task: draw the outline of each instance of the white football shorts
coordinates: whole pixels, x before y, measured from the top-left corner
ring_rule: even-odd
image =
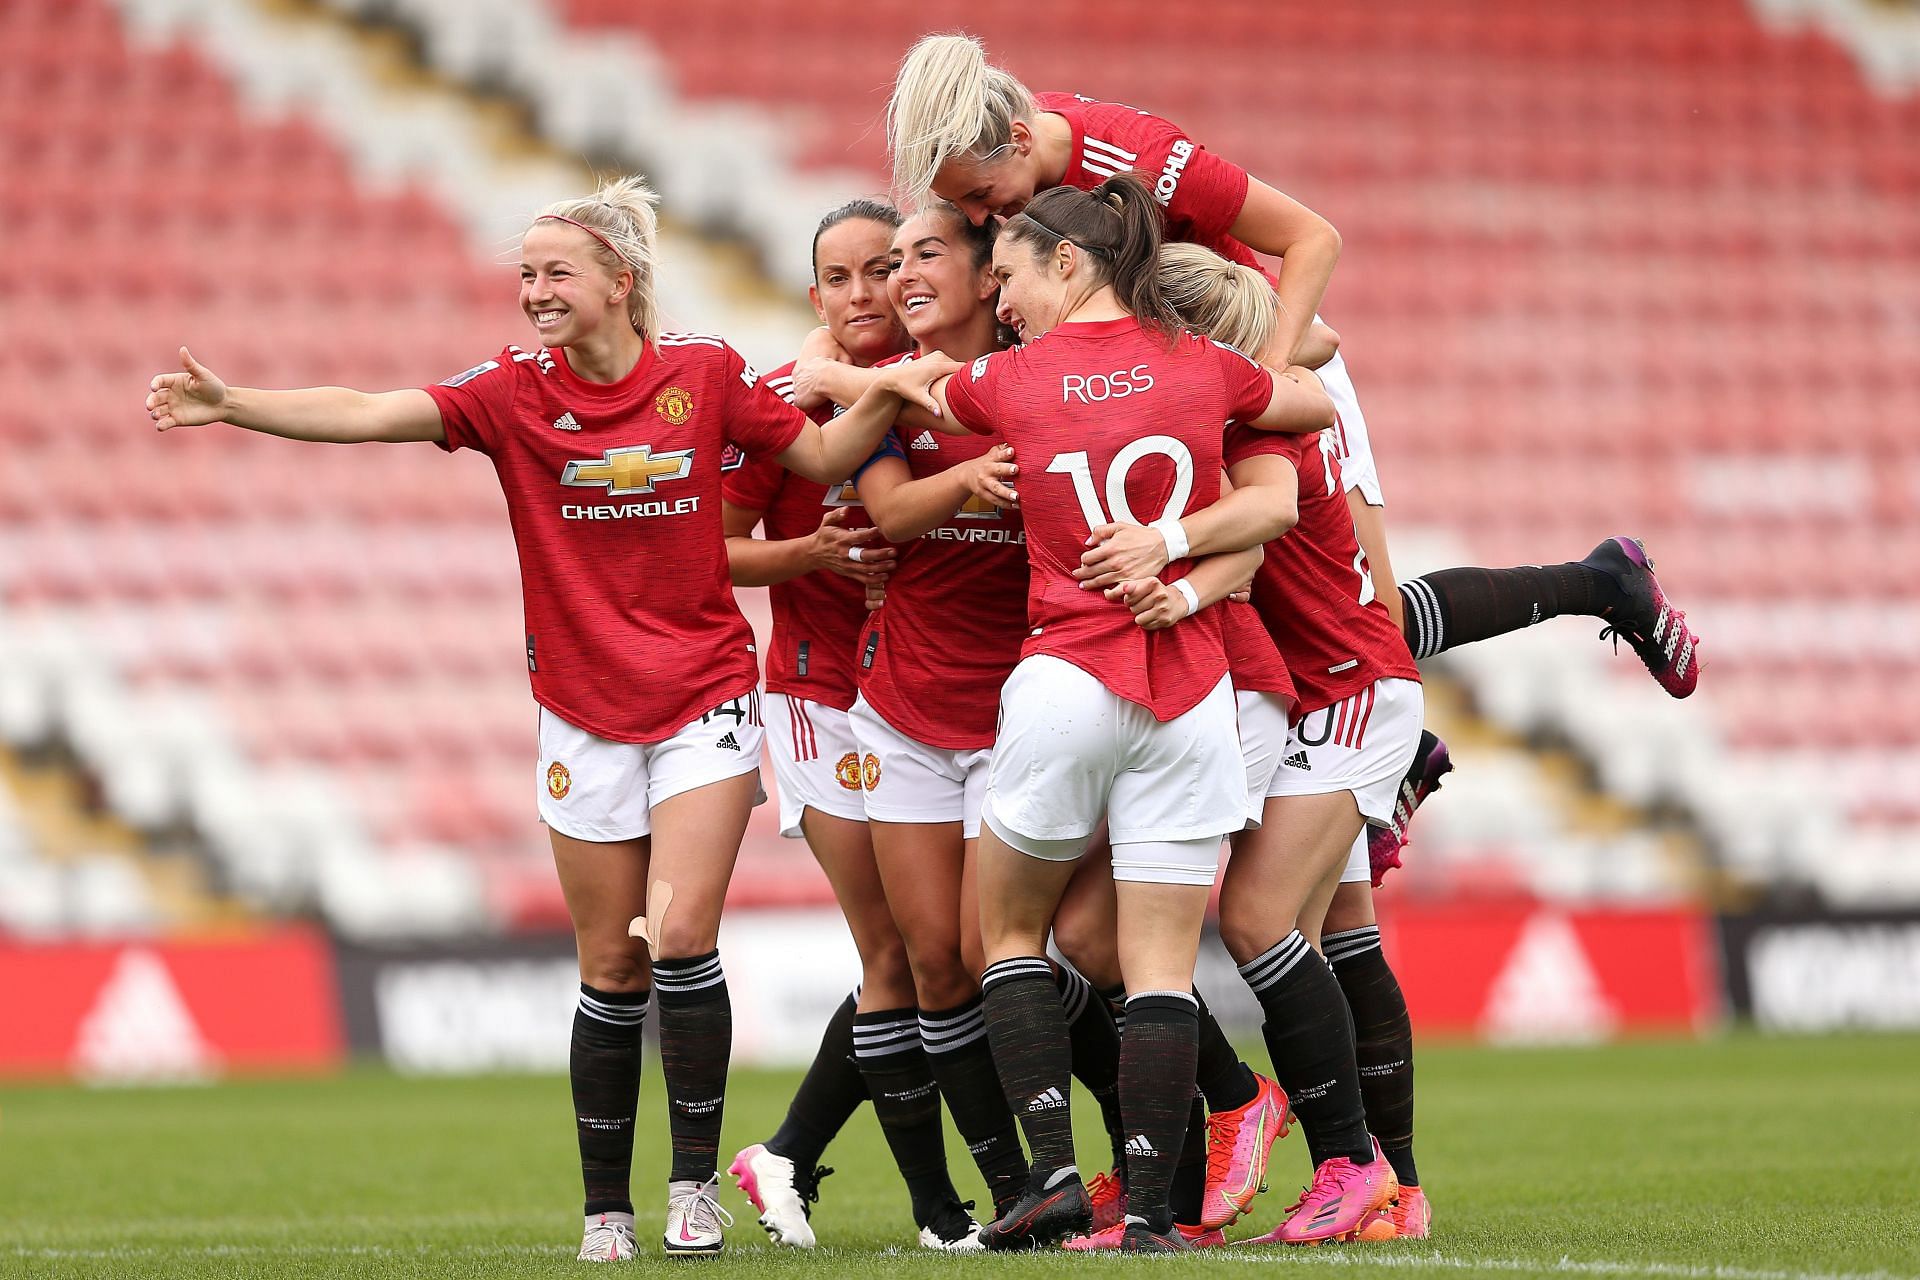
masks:
[[[847,714],[860,754],[866,818],[874,821],[909,823],[962,822],[963,838],[978,837],[982,802],[986,792],[990,748],[949,749],[927,745],[897,730],[861,696]]]
[[[607,842],[635,839],[652,833],[651,808],[674,797],[712,783],[759,770],[763,744],[759,694],[756,690],[725,702],[687,724],[659,744],[643,745],[606,740],[574,725],[543,706],[539,712],[538,812],[542,821],[559,833],[586,841]],[[764,803],[766,796],[761,788],[754,804]]]
[[[862,822],[866,821],[861,756],[846,710],[780,693],[768,693],[764,701],[767,735],[780,813],[780,835],[789,838],[802,838],[801,816],[807,807],[833,817]]]
[[[1424,715],[1423,691],[1420,682],[1398,678],[1381,679],[1337,703],[1296,718],[1291,725],[1281,764],[1268,787],[1267,796],[1310,795],[1352,791],[1360,814],[1372,825],[1388,825],[1399,784],[1417,751]]]
[[[1160,722],[1149,709],[1117,696],[1082,668],[1051,655],[1032,655],[1019,662],[1002,691],[1000,734],[994,750],[987,802],[995,827],[1013,843],[1085,840],[1105,817],[1118,878],[1122,875],[1127,844],[1212,841],[1196,879],[1177,882],[1210,884],[1218,865],[1219,837],[1243,828],[1247,815],[1246,774],[1236,727],[1234,690],[1225,675],[1200,703],[1172,721]]]
[[[1288,721],[1289,703],[1282,695],[1263,691],[1236,690],[1239,736],[1245,768],[1249,810],[1245,830],[1260,828],[1265,797],[1283,758],[1290,728]]]

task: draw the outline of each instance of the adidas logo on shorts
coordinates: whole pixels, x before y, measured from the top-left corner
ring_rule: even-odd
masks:
[[[732,750],[738,752],[742,750],[733,733],[729,730],[716,744],[717,748]]]
[[[1144,1134],[1138,1134],[1133,1137],[1125,1144],[1124,1151],[1127,1156],[1140,1157],[1155,1157],[1159,1154]]]
[[[564,411],[562,415],[551,424],[555,430],[580,431],[581,426],[570,411]]]
[[[930,430],[924,430],[910,442],[910,448],[916,450],[937,450],[939,445]]]
[[[1311,772],[1311,765],[1304,751],[1300,751],[1288,757],[1283,762],[1284,766],[1298,769]]]
[[[1068,1105],[1068,1101],[1058,1088],[1050,1087],[1030,1100],[1026,1108],[1029,1113],[1065,1107]]]

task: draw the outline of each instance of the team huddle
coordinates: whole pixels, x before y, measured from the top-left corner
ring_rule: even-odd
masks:
[[[931,36],[909,51],[896,82],[887,125],[901,207],[860,199],[825,214],[813,239],[815,331],[794,361],[762,379],[720,337],[660,331],[652,193],[632,178],[543,211],[522,240],[521,306],[540,338],[421,391],[230,388],[182,348],[183,371],[155,377],[147,405],[160,429],[218,422],[315,442],[426,441],[488,454],[506,495],[524,582],[528,673],[540,714],[537,794],[579,946],[581,984],[569,1059],[585,1197],[583,1261],[637,1256],[630,1178],[644,1026],[652,996],[670,1114],[668,1254],[716,1254],[732,1221],[716,1195],[732,1021],[717,927],[765,754],[772,756],[783,835],[806,840],[831,883],[861,957],[861,984],[837,1009],[780,1129],[729,1166],[775,1244],[808,1248],[827,1145],[862,1103],[872,1102],[926,1249],[1185,1251],[1220,1244],[1263,1187],[1271,1147],[1297,1122],[1315,1168],[1310,1186],[1253,1245],[1426,1237],[1432,1217],[1414,1159],[1412,1041],[1405,1001],[1381,950],[1371,891],[1398,861],[1409,818],[1452,765],[1424,725],[1418,658],[1566,614],[1600,617],[1674,697],[1698,682],[1697,644],[1636,540],[1610,537],[1583,560],[1511,569],[1455,568],[1395,583],[1367,429],[1334,332],[1317,318],[1340,248],[1328,222],[1143,110],[1068,94],[1030,92],[965,36]],[[1203,920],[1217,882],[1220,936],[1264,1012],[1265,1065],[1243,1062],[1192,985]],[[1100,1105],[1112,1163],[1083,1179],[1069,1117],[1076,1078]],[[942,1103],[971,1153],[993,1208],[983,1226],[947,1168]],[[760,663],[733,589],[771,586],[774,619],[762,698]]]

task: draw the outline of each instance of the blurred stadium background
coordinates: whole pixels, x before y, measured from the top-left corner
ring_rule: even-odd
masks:
[[[252,385],[420,386],[526,337],[508,255],[532,210],[610,170],[640,170],[664,193],[664,298],[674,326],[723,333],[763,369],[791,357],[807,327],[808,236],[823,210],[883,187],[881,113],[897,57],[923,31],[966,27],[1027,81],[1146,105],[1331,218],[1347,243],[1324,313],[1341,332],[1381,458],[1397,570],[1568,560],[1611,533],[1642,535],[1705,643],[1700,694],[1679,704],[1572,621],[1433,661],[1429,713],[1458,763],[1383,897],[1388,940],[1422,1033],[1530,1042],[1712,1032],[1738,1017],[1789,1030],[1920,1024],[1920,10],[1873,0],[1626,0],[1578,6],[1515,0],[1224,0],[1170,10],[1160,0],[977,0],[964,6],[871,0],[0,0],[0,218],[12,262],[0,276],[0,1075],[143,1080],[335,1066],[353,1052],[422,1070],[563,1066],[574,981],[564,915],[534,804],[534,717],[521,659],[518,584],[503,504],[486,461],[419,448],[317,449],[216,429],[156,436],[139,401],[182,341],[223,375]],[[856,966],[805,845],[777,839],[770,806],[755,816],[725,933],[744,1060],[804,1059]]]

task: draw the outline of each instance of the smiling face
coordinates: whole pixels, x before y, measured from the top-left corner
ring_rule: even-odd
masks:
[[[817,313],[839,344],[858,364],[869,365],[904,349],[908,343],[888,293],[890,242],[894,228],[871,219],[855,217],[840,222],[820,234],[815,252],[816,283],[808,292]]]
[[[999,314],[1002,321],[1015,329],[1023,343],[1043,334],[1056,325],[1064,309],[1075,249],[1064,242],[1044,252],[1038,243],[1015,235],[1003,234],[995,244],[992,272],[1000,285]]]
[[[1022,211],[1038,190],[1040,178],[1032,134],[1023,120],[1012,123],[1012,142],[989,156],[968,155],[955,157],[942,166],[934,178],[932,193],[957,207],[973,225],[981,225],[989,216],[1010,217]]]
[[[548,218],[536,221],[523,238],[520,303],[544,345],[557,348],[580,344],[611,324],[630,326],[625,303],[634,283],[631,270],[610,271],[603,260],[607,251],[584,230]]]
[[[974,265],[974,248],[961,235],[952,214],[936,210],[922,213],[908,220],[894,235],[890,259],[893,268],[887,291],[909,334],[923,345],[930,336],[958,328],[972,322],[993,297],[996,285],[990,267]]]

